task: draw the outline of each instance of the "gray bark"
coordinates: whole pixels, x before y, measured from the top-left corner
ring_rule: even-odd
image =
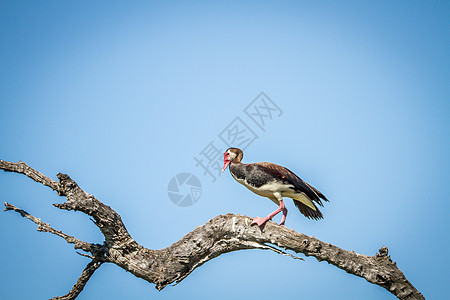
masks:
[[[202,226],[198,227],[167,248],[156,250],[148,249],[140,245],[131,237],[117,212],[80,188],[69,176],[61,173],[57,175],[59,182],[51,179],[22,162],[14,163],[0,160],[0,169],[25,175],[33,180],[53,189],[61,196],[66,197],[67,201],[61,204],[54,204],[55,207],[62,209],[80,211],[92,217],[105,238],[103,244],[88,243],[54,229],[49,225],[13,205],[5,203],[5,210],[15,211],[38,225],[37,231],[48,232],[59,236],[86,253],[77,253],[87,257],[91,260],[70,292],[64,296],[53,299],[75,299],[83,289],[92,274],[104,263],[113,263],[136,276],[156,285],[159,291],[171,283],[179,283],[195,269],[210,260],[224,253],[247,249],[260,249],[269,250],[298,259],[302,259],[285,252],[288,250],[314,257],[319,261],[325,261],[351,274],[361,277],[374,284],[381,286],[400,299],[424,299],[423,295],[409,282],[391,259],[385,246],[375,256],[369,256],[348,251],[306,235],[270,222],[262,229],[256,226],[251,226],[252,218],[245,216],[229,214],[215,217]]]

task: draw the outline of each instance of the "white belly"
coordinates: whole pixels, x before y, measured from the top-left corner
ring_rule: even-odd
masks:
[[[274,193],[280,193],[284,197],[288,197],[294,200],[299,201],[311,208],[311,209],[316,210],[315,206],[309,198],[303,193],[298,193],[293,190],[293,185],[285,184],[275,181],[268,183],[259,187],[255,187],[250,185],[243,179],[239,179],[233,176],[235,179],[237,181],[256,194],[270,199],[276,203],[277,201]]]
[[[268,183],[259,187],[255,187],[250,185],[243,179],[234,178],[237,180],[235,181],[237,181],[256,194],[260,195],[260,196],[272,198],[274,197],[274,193],[282,193],[292,191],[293,186],[285,184],[275,181]]]

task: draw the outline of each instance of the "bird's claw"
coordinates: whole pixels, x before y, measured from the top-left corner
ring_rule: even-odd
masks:
[[[252,222],[251,225],[257,224],[259,227],[263,227],[267,222],[272,221],[272,218],[265,218],[255,217]],[[280,223],[279,225],[285,228],[287,228],[285,224],[284,223]]]
[[[251,225],[257,224],[260,227],[264,226],[264,224],[269,220],[265,218],[255,217],[252,222]]]

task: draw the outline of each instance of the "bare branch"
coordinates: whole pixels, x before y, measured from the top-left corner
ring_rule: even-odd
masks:
[[[59,193],[60,191],[59,186],[57,182],[47,177],[41,173],[30,167],[25,163],[20,161],[16,163],[0,160],[0,169],[2,169],[6,172],[13,172],[23,174],[37,182],[42,184],[51,188]]]
[[[90,278],[96,270],[100,267],[101,263],[102,262],[91,261],[86,267],[77,281],[75,285],[74,285],[69,293],[63,296],[60,296],[52,298],[52,300],[69,300],[76,299],[76,298],[82,291]]]
[[[4,202],[6,212],[12,210],[21,214],[22,217],[25,217],[33,222],[38,225],[37,231],[44,232],[48,232],[59,236],[66,240],[69,243],[74,244],[74,249],[81,249],[87,252],[93,251],[92,250],[91,244],[80,240],[72,236],[66,234],[61,231],[57,230],[53,228],[47,223],[43,222],[40,218],[36,218],[25,211],[11,204]]]
[[[59,183],[51,179],[34,169],[30,167],[25,163],[20,161],[16,163],[0,160],[0,169],[9,172],[13,172],[23,174],[37,182],[47,186],[58,192],[59,196],[67,196],[67,202],[53,205],[61,209],[80,211],[94,218],[96,224],[105,236],[105,243],[112,244],[121,240],[123,242],[131,239],[121,219],[120,215],[109,207],[98,200],[93,196],[85,192],[67,175],[59,173],[57,176],[60,181]]]
[[[230,214],[218,216],[212,219],[203,226],[199,226],[169,247],[159,250],[151,250],[140,245],[129,235],[118,213],[89,194],[85,192],[68,176],[64,174],[58,174],[59,183],[43,184],[54,186],[58,189],[58,194],[67,196],[67,202],[60,204],[54,204],[57,208],[80,211],[92,217],[105,237],[104,245],[90,244],[92,256],[95,260],[100,262],[107,261],[115,264],[138,277],[155,284],[158,291],[172,283],[179,283],[199,266],[212,259],[228,252],[249,249],[258,249],[271,250],[277,253],[297,258],[279,248],[314,257],[319,261],[325,261],[351,274],[364,278],[369,282],[381,286],[400,299],[424,299],[421,293],[409,282],[391,259],[386,247],[380,248],[380,253],[373,256],[368,256],[345,250],[319,240],[280,226],[271,222],[267,223],[263,230],[256,226],[251,226],[252,219],[248,217]],[[21,163],[28,168],[26,172],[12,163],[0,161],[0,169],[24,174],[36,181],[41,182],[35,179],[38,172]],[[32,220],[27,213],[10,205],[10,209],[15,210]],[[87,274],[92,275],[94,266],[87,266]]]
[[[105,241],[108,246],[119,243],[126,243],[130,241],[131,237],[121,219],[120,215],[108,206],[99,201],[98,199],[82,190],[68,175],[59,173],[57,176],[60,180],[59,185],[62,193],[67,196],[67,202],[60,204],[54,204],[55,207],[62,209],[80,211],[90,216],[94,219],[94,223],[99,227],[105,238]]]
[[[265,228],[261,231],[257,226],[250,226],[252,219],[244,216],[228,214],[215,217],[204,225],[197,228],[169,247],[158,251],[157,255],[165,257],[164,252],[169,252],[169,256],[160,267],[180,275],[178,279],[174,276],[160,276],[160,281],[154,281],[160,290],[173,281],[179,282],[195,269],[207,261],[224,253],[238,250],[262,248],[259,246],[273,245],[314,257],[320,261],[326,261],[351,274],[364,278],[368,281],[383,287],[400,299],[424,299],[422,295],[418,292],[404,276],[387,254],[387,248],[383,247],[376,256],[368,256],[356,253],[352,251],[347,251],[330,244],[283,227],[271,222],[266,224]]]
[[[92,255],[82,254],[84,253],[75,252],[78,254],[92,259],[92,260],[83,271],[77,282],[69,293],[63,296],[52,298],[55,299],[75,299],[81,292],[89,279],[95,271],[104,262],[108,262],[107,253],[107,248],[101,245],[87,243],[53,228],[49,224],[44,222],[39,218],[33,216],[27,212],[9,203],[4,203],[6,212],[11,210],[19,213],[23,217],[25,217],[38,225],[37,231],[52,233],[63,238],[69,243],[74,244],[74,249],[81,249],[84,251],[93,253]]]

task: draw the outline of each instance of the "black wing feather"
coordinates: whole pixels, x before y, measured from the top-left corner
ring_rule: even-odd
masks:
[[[271,175],[276,179],[285,183],[293,185],[296,192],[300,192],[305,194],[309,199],[316,202],[321,206],[323,206],[321,199],[328,202],[328,199],[319,191],[307,183],[305,182],[294,173],[285,167],[270,163],[264,163],[266,162],[254,164],[256,165],[265,172]]]
[[[323,219],[323,216],[319,209],[316,206],[316,210],[311,209],[310,207],[306,205],[299,201],[293,200],[294,204],[299,210],[302,214],[308,218],[316,220]]]
[[[312,202],[316,209],[314,210],[300,201],[295,200],[293,201],[295,205],[299,210],[302,214],[308,218],[316,220],[323,219],[323,215],[313,202],[315,202],[321,206],[323,206],[321,199],[325,201],[329,201],[322,193],[315,188],[309,184],[305,182],[294,173],[288,169],[284,167],[275,164],[269,163],[258,163],[254,165],[256,165],[264,172],[279,181],[289,184],[293,186],[295,191],[302,193],[308,197]]]

